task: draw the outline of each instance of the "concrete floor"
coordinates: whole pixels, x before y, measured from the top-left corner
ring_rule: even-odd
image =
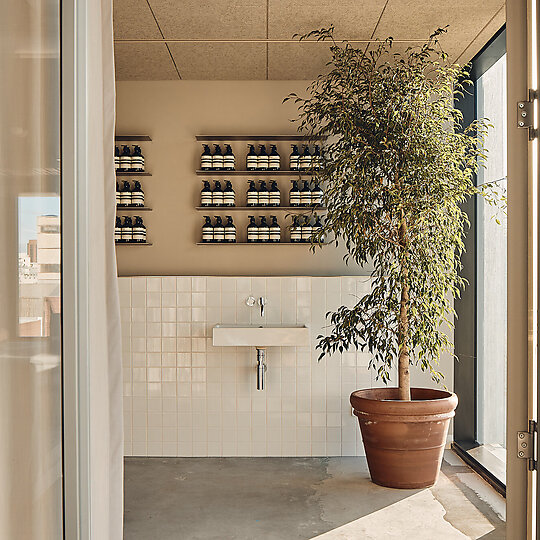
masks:
[[[447,453],[439,481],[433,488],[422,490],[393,490],[371,484],[365,458],[125,458],[125,540],[255,540],[332,539],[399,540],[468,539],[503,540],[505,536],[505,501],[452,453]]]

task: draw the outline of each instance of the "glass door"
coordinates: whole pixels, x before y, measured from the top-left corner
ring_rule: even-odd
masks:
[[[0,415],[3,442],[0,446],[0,482],[4,496],[0,498],[0,539],[55,539],[63,537],[62,460],[61,246],[60,213],[60,55],[59,0],[28,2],[9,0],[3,4],[3,16],[0,20],[0,215]]]
[[[464,274],[469,283],[461,299],[456,301],[457,318],[455,333],[456,359],[455,368],[455,390],[460,400],[460,405],[456,412],[454,449],[504,495],[506,488],[507,319],[507,222],[505,210],[491,205],[480,196],[465,208],[471,223],[466,239],[466,253],[463,258]],[[476,179],[476,184],[494,183],[497,194],[505,199],[507,186],[507,160],[506,33],[502,29],[473,60],[471,67],[471,91],[460,99],[457,105],[463,113],[465,127],[475,119],[488,118],[491,125],[483,149],[487,156],[486,166],[479,169]]]

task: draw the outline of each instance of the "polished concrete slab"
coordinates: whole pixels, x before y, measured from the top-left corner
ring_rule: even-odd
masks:
[[[145,540],[152,538],[163,540],[218,540],[369,539],[431,540],[435,538],[503,540],[505,536],[505,502],[495,491],[452,454],[447,454],[440,479],[434,488],[419,490],[393,490],[371,484],[365,458],[125,458],[125,540]]]

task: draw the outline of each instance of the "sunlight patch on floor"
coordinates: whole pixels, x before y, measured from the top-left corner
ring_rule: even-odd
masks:
[[[350,540],[362,538],[364,540],[378,540],[382,538],[386,540],[410,538],[417,540],[433,540],[433,538],[443,538],[447,540],[461,540],[470,538],[452,526],[445,518],[446,510],[435,498],[430,490],[424,490],[398,502],[316,537],[317,540]],[[488,520],[484,520],[483,535],[491,532],[494,528]]]

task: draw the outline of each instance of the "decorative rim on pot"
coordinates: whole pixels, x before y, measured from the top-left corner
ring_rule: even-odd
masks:
[[[371,413],[389,415],[412,415],[416,416],[431,415],[442,415],[452,417],[458,402],[456,394],[446,391],[427,388],[411,388],[411,401],[397,400],[398,392],[398,387],[377,388],[358,390],[352,393],[350,397],[350,402],[356,413]]]

